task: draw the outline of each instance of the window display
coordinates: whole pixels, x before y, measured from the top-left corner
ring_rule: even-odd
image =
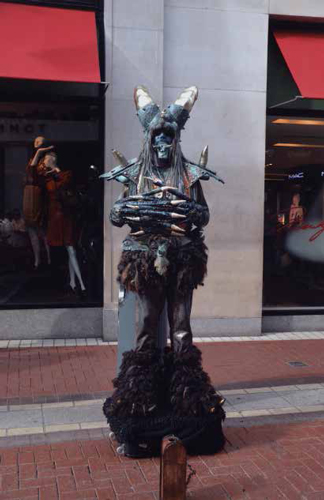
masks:
[[[272,309],[320,308],[324,306],[324,119],[316,117],[269,116],[267,123],[267,147],[265,181],[264,260],[264,278],[263,301],[265,310]]]
[[[49,307],[76,305],[102,305],[102,216],[101,212],[102,186],[98,178],[100,173],[101,153],[99,137],[99,105],[67,103],[63,104],[25,103],[5,103],[0,104],[0,307],[42,306]]]

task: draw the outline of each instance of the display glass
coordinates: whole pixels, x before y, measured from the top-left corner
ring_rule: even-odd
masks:
[[[263,300],[264,308],[313,308],[324,307],[324,119],[316,117],[282,116],[267,117],[267,145],[265,175],[264,266],[264,277]]]
[[[77,104],[68,102],[52,104],[36,103],[6,103],[0,103],[0,307],[51,307],[75,305],[93,306],[102,304],[102,184],[98,177],[100,173],[101,144],[99,138],[99,105]]]

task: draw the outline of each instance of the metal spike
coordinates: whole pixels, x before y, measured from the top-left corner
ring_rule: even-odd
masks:
[[[144,198],[144,196],[142,195],[133,195],[129,196],[130,199],[137,200],[143,200]]]
[[[127,166],[127,162],[128,163],[126,159],[122,153],[115,149],[112,149],[112,153],[115,158],[119,164],[120,163],[123,167]]]
[[[139,208],[139,206],[137,205],[126,204],[126,207],[136,210],[140,209]]]
[[[140,217],[126,217],[126,219],[131,221],[135,221],[139,222],[141,220]]]
[[[202,167],[206,167],[208,162],[208,145],[206,145],[202,151],[199,162],[199,166]]]

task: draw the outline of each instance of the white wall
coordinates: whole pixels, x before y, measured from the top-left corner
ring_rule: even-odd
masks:
[[[268,17],[265,13],[267,6],[265,1],[219,1],[167,0],[165,10],[164,45],[164,95],[166,104],[175,98],[178,92],[187,85],[195,84],[199,87],[200,95],[182,137],[183,150],[186,156],[197,161],[202,147],[208,143],[210,155],[209,166],[219,172],[226,182],[225,187],[212,181],[203,184],[211,213],[211,220],[206,232],[206,239],[209,250],[208,276],[205,286],[195,294],[193,318],[210,318],[208,328],[215,333],[261,333],[262,269],[263,211],[266,91]]]
[[[210,180],[204,187],[211,212],[211,221],[206,231],[206,238],[209,249],[209,273],[205,286],[195,294],[193,317],[194,332],[207,334],[257,334],[261,332],[263,238],[263,214],[267,54],[269,14],[297,16],[324,17],[324,0],[136,0],[106,0],[107,80],[111,82],[107,102],[107,126],[106,135],[107,169],[112,167],[110,148],[115,147],[131,158],[137,155],[141,146],[142,132],[135,114],[132,96],[134,87],[141,83],[147,86],[158,103],[169,104],[185,86],[196,84],[199,88],[200,95],[183,134],[183,151],[191,160],[197,160],[204,145],[209,143],[210,155],[209,166],[216,169],[226,182],[225,187]],[[111,329],[115,319],[117,292],[115,277],[124,231],[112,229],[106,216],[105,238],[106,244],[105,269],[105,290],[106,330],[110,328],[109,336],[114,336]],[[118,186],[110,184],[106,190],[106,214],[118,194]]]
[[[324,17],[324,4],[323,0],[269,0],[269,12],[270,14],[290,16],[320,17]]]

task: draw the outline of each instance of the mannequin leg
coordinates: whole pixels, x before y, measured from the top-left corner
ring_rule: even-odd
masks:
[[[82,292],[86,289],[84,283],[82,279],[81,273],[77,259],[75,250],[73,246],[66,246],[69,258],[69,265],[70,267],[70,263],[79,281]]]
[[[47,258],[47,262],[49,266],[51,263],[51,259],[50,248],[47,241],[46,235],[43,235],[43,242],[45,247]]]
[[[35,269],[37,269],[40,263],[40,246],[38,234],[36,229],[30,226],[27,230],[28,232],[32,247],[34,256],[34,265]]]
[[[74,290],[76,285],[75,278],[75,274],[71,261],[70,256],[68,260],[69,265],[69,269],[70,283],[70,287]]]

